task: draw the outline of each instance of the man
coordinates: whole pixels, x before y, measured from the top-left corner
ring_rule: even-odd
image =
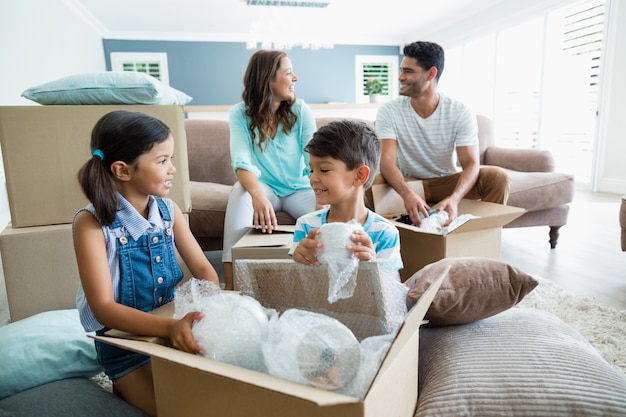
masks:
[[[403,50],[404,57],[401,63],[399,79],[401,96],[387,103],[379,109],[376,119],[376,127],[382,150],[380,168],[382,176],[403,198],[405,208],[413,224],[419,226],[421,222],[420,215],[427,218],[431,203],[438,203],[437,209],[448,212],[447,225],[457,217],[458,204],[464,197],[502,204],[506,204],[509,190],[509,180],[505,171],[497,167],[479,167],[478,128],[476,118],[472,111],[461,102],[446,96],[437,90],[438,81],[444,68],[444,50],[436,43],[419,41],[406,45]],[[425,199],[417,195],[406,183],[406,177],[423,180]]]

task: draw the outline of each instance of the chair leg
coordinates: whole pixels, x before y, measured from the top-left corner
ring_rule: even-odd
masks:
[[[559,238],[559,230],[561,226],[550,226],[549,236],[550,238],[549,240],[551,249],[553,249],[556,247],[558,238]]]

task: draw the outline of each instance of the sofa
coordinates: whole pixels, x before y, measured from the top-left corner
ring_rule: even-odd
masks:
[[[526,213],[504,227],[548,226],[550,248],[556,248],[560,228],[567,223],[569,211],[569,203],[573,200],[575,187],[573,175],[555,172],[555,163],[553,155],[548,151],[532,149],[507,149],[494,146],[495,140],[491,120],[484,116],[478,115],[480,159],[481,164],[499,166],[505,169],[511,178],[509,205],[526,209]],[[229,193],[236,179],[230,164],[228,122],[219,120],[185,119],[185,128],[187,139],[191,202],[192,208],[189,218],[191,230],[203,249],[203,251],[222,250],[223,229],[224,217]],[[283,211],[277,214],[279,224],[294,224],[295,220]],[[318,128],[338,118],[327,117],[315,119]],[[372,126],[373,122],[359,119]]]
[[[189,215],[190,229],[204,251],[222,250],[224,216],[230,191],[236,180],[231,164],[229,144],[229,129],[227,121],[198,119],[188,119],[184,121],[187,139],[188,159],[192,210]],[[290,225],[295,224],[295,219],[285,212],[276,213],[279,224]],[[317,128],[339,118],[325,117],[316,119]],[[352,119],[361,121],[373,127],[373,122],[362,119]]]

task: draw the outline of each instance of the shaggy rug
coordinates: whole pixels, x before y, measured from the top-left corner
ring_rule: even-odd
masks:
[[[588,340],[609,363],[626,373],[626,311],[618,311],[612,308],[603,306],[590,299],[579,297],[565,290],[550,280],[536,277],[540,284],[519,303],[517,307],[534,308],[551,312],[577,330]],[[92,379],[107,390],[111,391],[111,382],[102,372]]]
[[[540,284],[524,298],[518,305],[519,307],[534,308],[551,312],[580,332],[610,364],[626,373],[626,310],[619,311],[615,309],[601,305],[590,299],[580,297],[562,288],[553,282],[547,279],[536,277]]]

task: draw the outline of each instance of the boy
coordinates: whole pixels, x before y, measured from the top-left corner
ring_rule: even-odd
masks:
[[[403,268],[399,243],[399,232],[390,222],[367,208],[364,202],[364,192],[371,184],[380,160],[380,144],[375,132],[364,123],[345,120],[330,123],[322,127],[315,133],[305,149],[310,155],[310,183],[315,193],[317,204],[326,208],[301,216],[297,221],[292,248],[290,252],[294,260],[306,265],[319,265],[318,255],[323,244],[316,238],[319,234],[319,228],[325,223],[357,221],[363,226],[363,230],[357,230],[350,237],[354,244],[346,247],[360,260],[381,260],[387,268],[398,270]]]

